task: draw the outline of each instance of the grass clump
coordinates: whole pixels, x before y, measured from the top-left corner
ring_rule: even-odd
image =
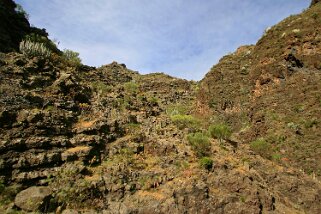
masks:
[[[232,132],[231,128],[228,125],[224,124],[220,124],[216,125],[211,125],[209,128],[209,133],[211,137],[219,139],[219,141],[221,141],[227,139],[231,136]]]
[[[272,149],[270,144],[263,139],[258,139],[250,143],[250,148],[255,152],[263,157],[268,158],[272,157],[271,156],[271,153]]]
[[[185,115],[177,114],[178,115],[173,115],[172,114],[171,119],[176,126],[180,129],[189,128],[193,128],[195,129],[200,125],[200,121],[193,117],[194,116],[189,115]]]
[[[192,133],[187,136],[187,139],[190,144],[198,157],[204,157],[208,155],[210,151],[211,147],[211,145],[209,137],[205,134],[200,132],[195,132],[197,133]]]
[[[201,167],[202,167],[208,170],[212,169],[213,165],[213,160],[211,158],[207,157],[203,157],[200,159],[200,163]]]

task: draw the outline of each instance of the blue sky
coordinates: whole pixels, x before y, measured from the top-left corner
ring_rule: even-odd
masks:
[[[138,71],[143,74],[153,72],[163,72],[173,76],[187,79],[200,80],[220,58],[230,52],[234,52],[238,46],[249,44],[255,44],[259,38],[263,35],[264,29],[277,23],[289,15],[299,13],[309,6],[311,0],[180,0],[37,0],[16,0],[17,3],[21,4],[30,16],[29,20],[31,24],[40,28],[46,28],[51,38],[59,41],[59,49],[71,49],[80,53],[83,63],[97,67],[115,61],[126,64],[128,68]]]

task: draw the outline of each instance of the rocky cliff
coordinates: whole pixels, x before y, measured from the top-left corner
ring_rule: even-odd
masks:
[[[223,57],[219,63],[213,67],[201,82],[199,97],[200,109],[205,109],[213,116],[213,120],[223,120],[229,123],[238,134],[241,141],[247,143],[259,138],[264,138],[271,147],[269,156],[277,155],[287,159],[286,164],[299,168],[309,173],[313,173],[320,177],[321,150],[320,145],[320,95],[321,87],[320,82],[321,56],[320,52],[321,48],[320,41],[321,37],[319,28],[321,17],[321,4],[316,4],[310,9],[299,15],[289,17],[268,30],[255,46],[245,46],[240,48],[233,54]]]
[[[22,212],[91,213],[315,213],[321,213],[320,154],[320,124],[321,98],[320,71],[321,67],[320,42],[321,4],[316,4],[299,15],[290,17],[268,30],[256,45],[240,47],[235,53],[224,57],[211,70],[200,83],[174,78],[161,73],[142,75],[116,62],[97,68],[81,65],[73,65],[57,54],[46,57],[38,56],[32,57],[15,51],[25,32],[22,26],[20,36],[6,48],[1,48],[0,63],[0,213]],[[209,125],[224,124],[231,128],[232,134],[221,137],[212,135]],[[15,14],[15,6],[10,0],[1,2],[11,6],[11,12],[2,15]],[[13,38],[4,26],[0,31],[3,38]],[[28,21],[24,19],[26,31],[30,30]]]

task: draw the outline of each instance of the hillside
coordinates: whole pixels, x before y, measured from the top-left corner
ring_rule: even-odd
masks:
[[[313,1],[310,8],[301,14],[290,17],[269,29],[255,45],[240,47],[235,53],[223,57],[200,82],[187,81],[159,73],[142,75],[116,62],[97,68],[79,64],[65,58],[49,39],[46,31],[30,27],[28,20],[20,14],[12,0],[0,1],[0,8],[6,7],[7,12],[0,11],[1,20],[0,35],[0,125],[0,213],[236,213],[321,213],[321,149],[320,144],[321,78],[321,2]],[[41,35],[41,42],[53,51],[49,54],[29,56],[26,52],[19,53],[19,42],[32,33]],[[9,25],[20,32],[9,32]]]
[[[320,79],[321,59],[321,38],[319,26],[321,22],[321,8],[319,3],[299,15],[289,17],[268,30],[255,46],[245,46],[240,48],[234,53],[221,59],[211,70],[201,82],[201,89],[198,97],[200,101],[200,109],[205,109],[209,114],[213,114],[213,120],[222,120],[230,124],[239,135],[239,140],[247,143],[263,137],[271,148],[267,150],[265,155],[270,158],[274,155],[287,160],[284,164],[304,170],[306,173],[321,177],[321,151],[320,142],[321,134],[320,119],[321,111],[320,107],[321,103],[320,97],[321,85]]]

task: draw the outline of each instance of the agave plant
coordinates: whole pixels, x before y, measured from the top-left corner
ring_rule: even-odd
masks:
[[[48,48],[47,49],[43,43],[32,42],[29,40],[23,40],[20,44],[19,46],[20,52],[27,56],[32,57],[37,56],[41,56],[47,58],[51,55],[51,51]]]

